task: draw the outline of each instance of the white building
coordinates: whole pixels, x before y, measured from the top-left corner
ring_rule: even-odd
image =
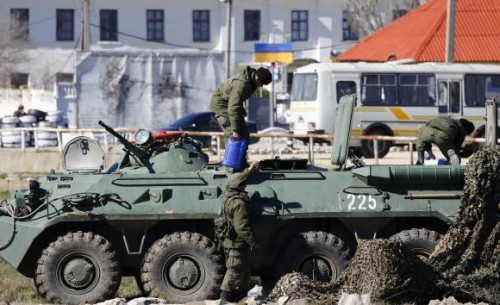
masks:
[[[91,117],[104,111],[123,111],[123,107],[130,104],[129,100],[115,101],[113,109],[102,108],[108,101],[103,96],[81,91],[102,88],[102,81],[110,82],[108,91],[118,90],[110,78],[102,78],[110,66],[119,70],[116,82],[122,85],[125,75],[130,88],[148,90],[167,79],[183,90],[199,90],[197,95],[179,93],[175,107],[166,107],[154,96],[142,108],[152,107],[158,110],[145,114],[136,107],[130,112],[144,116],[148,127],[158,124],[150,119],[159,112],[166,121],[191,111],[207,110],[211,91],[226,78],[225,62],[229,59],[231,75],[243,64],[253,64],[254,43],[292,43],[294,59],[307,58],[323,62],[330,61],[331,50],[342,51],[353,45],[357,37],[342,14],[347,0],[225,0],[186,0],[182,1],[160,0],[1,0],[0,6],[0,50],[0,115],[11,114],[22,102],[26,109],[61,110],[68,113],[70,121],[82,115],[82,109],[93,108],[87,115]],[[168,72],[155,72],[155,63],[167,59],[168,63],[163,66]],[[285,77],[275,81],[276,92],[284,92]],[[227,38],[227,18],[230,7],[231,31],[229,49]],[[114,124],[136,125],[144,122],[119,119]],[[16,57],[6,51],[13,48],[24,50]],[[93,125],[96,121],[86,118],[83,126]],[[137,68],[136,62],[150,62],[145,67]],[[185,107],[187,100],[197,98],[197,102],[189,101],[194,107]],[[141,78],[153,78],[136,86]],[[80,118],[72,125],[82,125]],[[97,57],[112,58],[108,62]],[[136,94],[133,98],[145,98]],[[102,66],[96,69],[95,62]],[[85,7],[88,2],[88,16]],[[86,87],[92,81],[94,86]],[[270,63],[255,63],[265,65]]]

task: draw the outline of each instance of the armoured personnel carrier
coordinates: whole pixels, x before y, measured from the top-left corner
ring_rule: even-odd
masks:
[[[110,128],[100,123],[124,144],[124,152],[107,170],[103,169],[103,151],[96,142],[87,137],[77,137],[67,144],[62,155],[66,173],[50,173],[38,181],[30,181],[29,188],[13,192],[10,200],[3,202],[0,208],[0,257],[24,275],[33,279],[39,293],[50,302],[69,304],[91,303],[114,297],[122,276],[135,276],[142,291],[149,296],[161,297],[172,303],[184,303],[194,300],[217,298],[224,271],[223,257],[218,249],[214,231],[214,218],[220,215],[222,191],[230,173],[221,164],[210,164],[199,143],[178,133],[164,134],[138,130],[134,145]],[[418,254],[424,257],[431,252],[439,236],[447,230],[459,206],[463,187],[464,168],[460,166],[414,166],[410,165],[368,166],[349,152],[348,141],[355,95],[346,95],[341,99],[332,156],[332,169],[313,167],[300,158],[261,160],[260,170],[253,174],[247,186],[254,210],[256,238],[262,246],[253,252],[253,272],[264,280],[270,280],[290,271],[301,271],[316,280],[334,281],[346,267],[359,238],[397,238],[403,240]]]

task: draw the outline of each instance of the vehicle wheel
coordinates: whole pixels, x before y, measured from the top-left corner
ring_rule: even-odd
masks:
[[[366,158],[374,158],[374,142],[371,140],[361,140],[361,149],[362,155]],[[377,141],[378,149],[378,158],[382,158],[387,155],[392,144],[390,141]],[[380,128],[372,128],[365,133],[365,135],[372,136],[391,136],[387,130]]]
[[[38,121],[42,121],[44,120],[47,113],[40,110],[34,109],[28,109],[27,114],[30,115],[35,115],[33,116],[37,117]]]
[[[141,279],[140,274],[135,274],[134,277],[136,281],[136,283],[142,295],[143,296],[147,296],[147,294],[142,283]]]
[[[69,232],[64,236],[60,236],[43,251],[38,263],[35,278],[35,284],[40,295],[52,303],[61,304],[72,304],[95,303],[113,298],[120,285],[121,277],[121,269],[115,252],[110,242],[104,238],[91,232],[80,232]]]
[[[297,234],[285,248],[281,254],[276,266],[276,271],[279,276],[293,272],[300,272],[306,275],[313,280],[325,282],[334,282],[346,268],[349,260],[349,250],[342,240],[330,233],[311,231]]]
[[[414,228],[410,230],[405,230],[398,233],[392,236],[390,240],[396,241],[400,241],[410,248],[421,260],[426,261],[431,254],[434,250],[438,242],[441,237],[441,234],[435,231],[422,228]]]
[[[141,269],[141,281],[148,296],[165,299],[169,303],[185,303],[196,300],[203,300],[216,298],[224,275],[224,268],[222,256],[216,250],[215,244],[208,238],[197,233],[185,232],[176,232],[171,235],[167,235],[153,244],[144,257]]]

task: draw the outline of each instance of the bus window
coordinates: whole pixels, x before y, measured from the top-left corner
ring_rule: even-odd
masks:
[[[303,74],[295,74],[292,87],[291,98],[292,101],[316,101],[317,95],[318,77],[316,73],[305,73]]]
[[[347,94],[354,93],[356,93],[356,83],[353,81],[339,81],[336,83],[337,103],[339,102],[341,97]]]
[[[440,81],[438,87],[439,85],[439,90],[438,95],[439,99],[438,104],[438,111],[441,113],[460,113],[460,82],[456,81],[452,81],[448,82],[444,81]]]
[[[361,102],[365,105],[373,105],[377,106],[382,105],[397,105],[396,75],[392,74],[367,74],[362,76],[361,98]]]
[[[435,79],[433,75],[429,74],[401,74],[399,77],[399,104],[406,106],[435,106]]]
[[[465,105],[471,107],[484,107],[487,99],[500,95],[500,75],[465,75]]]
[[[449,86],[450,92],[450,98],[449,111],[452,113],[460,113],[460,102],[461,98],[460,93],[461,95],[460,88],[460,82],[450,82],[450,88]]]

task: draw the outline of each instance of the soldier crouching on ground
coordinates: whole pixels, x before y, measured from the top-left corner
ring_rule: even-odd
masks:
[[[432,144],[436,144],[450,165],[459,165],[461,161],[458,154],[466,136],[471,134],[474,130],[474,126],[473,123],[465,119],[460,119],[458,120],[446,117],[439,117],[430,121],[424,126],[419,129],[417,137],[416,146],[418,156],[417,165],[422,165],[424,162],[425,152],[428,152],[428,158],[435,159],[435,158],[432,152]]]
[[[233,174],[229,177],[227,185],[224,191],[223,202],[223,214],[227,219],[231,225],[231,231],[228,235],[222,242],[226,258],[226,265],[227,269],[221,287],[220,304],[224,304],[237,301],[246,296],[246,292],[248,289],[249,280],[251,273],[251,250],[256,244],[252,227],[252,210],[250,206],[250,199],[245,189],[249,175],[256,169],[258,162],[254,162],[246,169],[242,172]]]

